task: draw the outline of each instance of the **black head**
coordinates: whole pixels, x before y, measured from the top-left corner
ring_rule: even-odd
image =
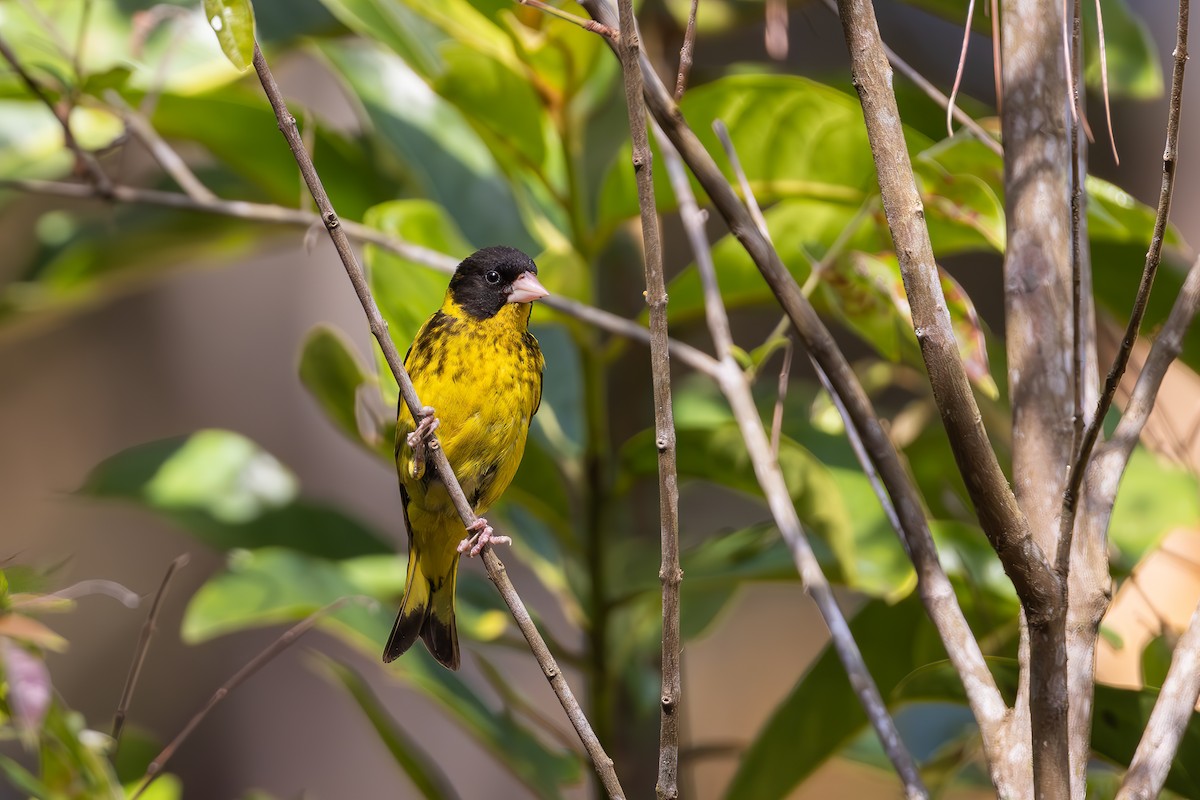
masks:
[[[455,302],[468,313],[479,319],[490,319],[509,303],[528,302],[548,294],[536,280],[537,266],[529,256],[517,249],[503,246],[495,246],[479,250],[460,263],[448,287]]]

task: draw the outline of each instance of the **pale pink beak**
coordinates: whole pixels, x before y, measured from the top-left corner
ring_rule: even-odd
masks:
[[[507,298],[507,303],[528,303],[549,295],[549,293],[537,279],[533,273],[526,271],[519,276],[512,284],[511,290]]]

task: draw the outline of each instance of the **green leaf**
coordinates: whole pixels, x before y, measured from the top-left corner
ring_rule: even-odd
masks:
[[[349,439],[390,460],[393,444],[387,433],[395,429],[389,415],[387,422],[379,419],[380,426],[374,429],[361,425],[358,412],[360,399],[364,390],[378,391],[378,379],[364,365],[347,337],[337,329],[326,325],[319,325],[310,332],[304,343],[299,368],[299,378],[327,416]]]
[[[874,170],[858,100],[807,78],[775,75],[734,75],[691,88],[684,96],[680,109],[710,154],[724,152],[710,126],[718,118],[727,126],[757,200],[766,207],[782,198],[802,198],[857,207],[869,194],[874,194]],[[636,186],[628,146],[615,159],[602,188],[598,210],[601,230],[638,214]],[[660,212],[664,213],[677,207],[663,169],[654,171]],[[727,177],[737,185],[729,166],[722,165]]]
[[[183,634],[190,642],[253,626],[293,623],[340,597],[359,595],[381,585],[376,576],[363,583],[363,579],[376,573],[374,568],[364,569],[362,562],[331,562],[282,548],[269,548],[252,551],[238,551],[231,556],[227,570],[210,579],[194,596],[184,618]],[[459,724],[539,798],[558,798],[563,784],[575,782],[581,775],[579,760],[572,754],[544,746],[531,732],[510,717],[495,712],[462,678],[438,665],[421,647],[416,647],[388,667],[389,674],[410,684],[445,709]],[[394,605],[348,605],[326,619],[322,625],[374,659],[392,627]],[[488,614],[471,612],[464,601],[475,594],[469,587],[468,573],[460,576],[458,603],[460,635],[469,641],[475,620],[484,628],[493,628]],[[395,575],[402,577],[403,566],[398,558],[394,560]],[[494,591],[490,591],[491,602],[499,602]]]
[[[822,764],[852,742],[867,721],[834,651],[827,646],[818,660],[813,664],[775,711],[743,755],[725,796],[733,800],[773,800],[787,796]],[[892,607],[881,601],[869,601],[849,624],[869,669],[885,699],[909,672],[917,667],[946,657],[936,635],[926,620],[923,608],[914,596]]]
[[[253,9],[250,0],[202,0],[207,21],[215,33],[222,50],[234,67],[244,72],[253,62],[255,44],[255,30]]]
[[[806,449],[791,439],[782,437],[778,461],[797,511],[803,524],[832,547],[845,567],[854,563],[851,554],[852,527],[838,490],[827,468]],[[756,496],[761,496],[761,491],[737,424],[728,423],[709,429],[676,427],[676,449],[678,472],[682,479],[701,479]],[[632,475],[657,475],[657,450],[654,444],[654,430],[646,430],[629,440],[622,453],[625,467]]]
[[[1177,529],[1194,527],[1200,520],[1200,483],[1190,471],[1173,466],[1144,448],[1135,449],[1120,485],[1109,525],[1109,541],[1115,549],[1112,567],[1120,574],[1126,574],[1168,534]]]
[[[520,76],[501,62],[464,44],[444,49],[445,68],[433,84],[434,91],[452,102],[463,114],[477,123],[503,148],[508,148],[527,166],[540,170],[546,157],[546,138],[553,135],[544,106],[528,78]]]
[[[1112,97],[1147,99],[1159,96],[1162,90],[1162,78],[1159,58],[1152,34],[1142,17],[1133,13],[1127,0],[1100,0],[1104,23],[1106,53],[1109,70],[1109,90]],[[1085,77],[1088,87],[1096,91],[1100,89],[1098,30],[1094,3],[1083,3],[1081,9],[1084,27]],[[965,5],[955,0],[908,0],[912,5],[925,9],[954,23],[960,30],[965,21]],[[975,13],[972,30],[986,37],[991,37],[990,21],[985,14]]]
[[[243,437],[229,431],[209,430],[185,437],[167,439],[136,446],[107,459],[92,470],[79,492],[88,497],[128,500],[162,514],[208,546],[223,549],[285,545],[301,552],[335,558],[393,552],[392,546],[375,531],[332,508],[298,499],[296,478],[274,458]]]
[[[387,712],[366,681],[356,672],[342,664],[318,654],[317,664],[350,694],[370,723],[376,734],[392,756],[397,765],[406,775],[414,788],[427,800],[446,800],[459,797],[446,775],[438,768],[435,760]]]
[[[1126,0],[1101,0],[1100,4],[1103,17],[1108,78],[1108,88],[1111,99],[1149,100],[1161,96],[1163,91],[1163,78],[1158,50],[1153,35],[1144,19],[1132,9]],[[1085,42],[1084,53],[1084,73],[1087,86],[1097,93],[1101,90],[1102,84],[1098,42],[1099,34],[1094,3],[1083,3],[1082,10]],[[1101,105],[1098,101],[1093,108],[1099,109]],[[1093,129],[1100,127],[1094,122]]]
[[[1095,697],[1092,732],[1092,747],[1094,752],[1118,765],[1127,765],[1132,759],[1158,696],[1157,689],[1129,690],[1099,684],[1095,688]],[[1178,752],[1166,779],[1165,787],[1186,797],[1200,797],[1200,715],[1193,713],[1190,717],[1182,738]]]
[[[449,279],[447,275],[416,264],[376,245],[367,245],[364,250],[364,259],[372,292],[388,327],[389,334],[399,349],[405,350],[421,326],[441,305]],[[408,242],[464,259],[472,250],[447,212],[435,203],[421,200],[396,200],[375,206],[366,213],[365,222],[372,227]],[[394,408],[399,394],[395,379],[380,350],[375,347],[382,394],[386,408]]]
[[[532,253],[540,249],[526,232],[512,190],[488,147],[459,110],[436,94],[408,64],[378,47],[358,41],[352,43],[324,42],[318,47],[359,105],[381,150],[401,165],[412,180],[417,194],[439,203],[458,224],[474,247],[468,249],[504,242]]]
[[[260,90],[234,84],[198,94],[164,94],[157,100],[152,120],[157,131],[167,139],[197,143],[246,184],[228,187],[227,195],[262,200],[290,207],[309,201],[290,150],[281,141],[273,111],[264,100]],[[312,158],[334,207],[343,219],[360,219],[368,207],[396,196],[401,173],[375,155],[363,137],[347,137],[300,108],[291,107],[304,136],[311,141]]]
[[[1177,637],[1169,637],[1165,635],[1159,635],[1150,640],[1145,647],[1141,655],[1140,661],[1142,682],[1146,687],[1160,688],[1163,684],[1170,666]]]

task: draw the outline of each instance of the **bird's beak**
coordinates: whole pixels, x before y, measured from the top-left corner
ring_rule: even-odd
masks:
[[[526,271],[519,276],[512,284],[510,293],[507,298],[507,303],[528,303],[549,295],[549,293],[537,279],[533,273]]]

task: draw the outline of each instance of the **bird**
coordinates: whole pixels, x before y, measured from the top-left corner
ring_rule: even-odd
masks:
[[[476,515],[484,514],[499,499],[512,480],[522,458],[531,421],[541,402],[544,360],[539,344],[528,328],[533,302],[550,294],[538,280],[535,261],[518,249],[495,245],[475,252],[457,266],[440,308],[420,327],[405,358],[405,368],[423,405],[415,419],[402,398],[397,413],[395,456],[409,545],[405,590],[399,611],[383,653],[384,663],[394,661],[420,638],[436,661],[455,671],[460,661],[454,606],[456,580],[460,554],[478,555],[486,544],[510,544],[508,537],[497,535],[481,515],[464,536],[464,526],[428,455],[432,434],[439,429],[438,442]]]

